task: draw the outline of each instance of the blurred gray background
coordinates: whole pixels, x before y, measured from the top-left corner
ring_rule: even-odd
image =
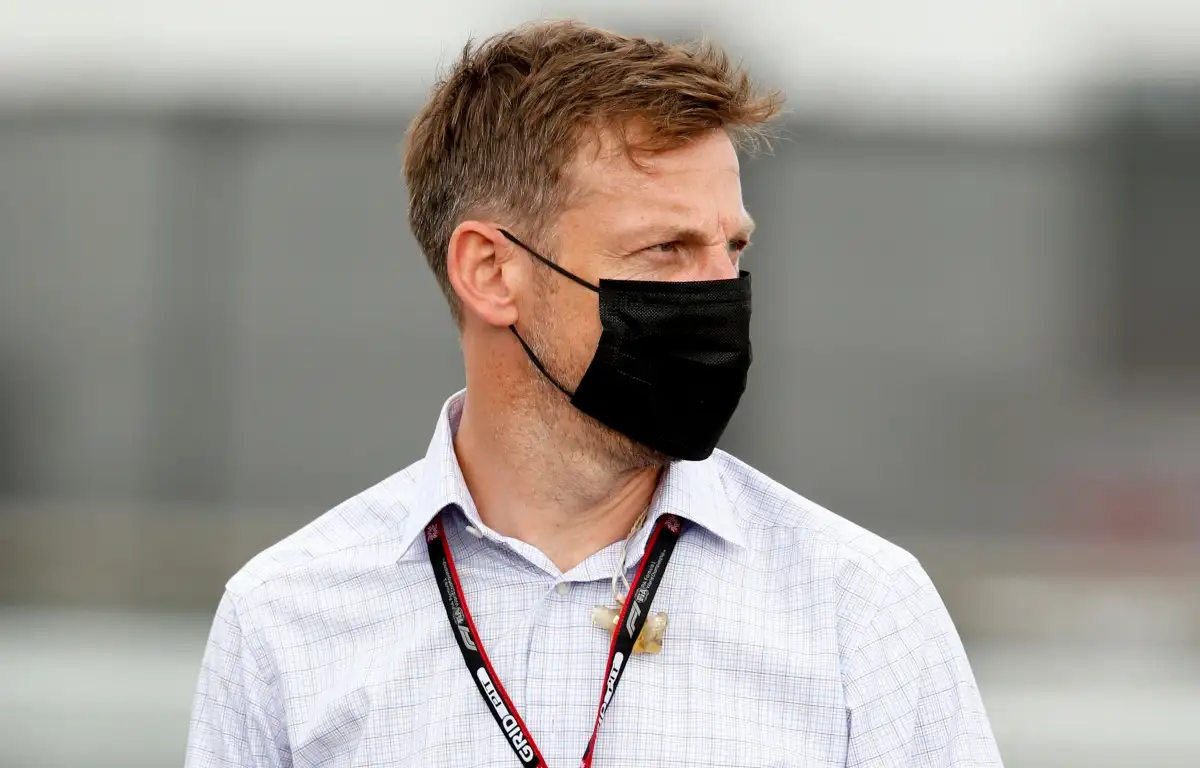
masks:
[[[915,552],[935,578],[963,634],[1008,766],[1200,766],[1200,378],[1200,4],[1179,2],[773,3],[659,2],[649,11],[629,2],[343,2],[295,5],[265,0],[233,10],[180,2],[23,0],[0,7],[0,767],[180,765],[201,649],[224,581],[251,556],[335,504],[423,455],[442,402],[463,380],[450,314],[407,229],[398,144],[438,70],[466,40],[536,17],[574,15],[624,31],[678,38],[709,32],[791,99],[774,154],[743,161],[746,202],[761,227],[746,264],[756,277],[752,385],[723,446],[805,495]]]

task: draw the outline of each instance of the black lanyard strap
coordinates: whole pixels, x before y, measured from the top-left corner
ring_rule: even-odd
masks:
[[[485,651],[468,608],[445,534],[442,518],[448,511],[462,512],[456,504],[449,504],[426,528],[425,535],[436,582],[456,640],[468,669],[487,707],[522,765],[532,768],[548,766],[532,736],[500,681]],[[610,646],[594,727],[581,761],[581,768],[590,768],[599,728],[625,670],[634,645],[649,615],[649,610],[681,532],[681,519],[670,514],[659,517],[646,546],[646,550],[617,621]]]

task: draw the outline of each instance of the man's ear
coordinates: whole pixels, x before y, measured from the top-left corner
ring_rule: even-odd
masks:
[[[466,313],[473,314],[487,324],[498,327],[506,327],[517,322],[516,295],[521,271],[512,261],[514,249],[497,229],[483,222],[469,220],[458,224],[448,243],[447,260],[448,277]]]

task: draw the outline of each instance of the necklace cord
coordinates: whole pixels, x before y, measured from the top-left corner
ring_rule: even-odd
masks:
[[[613,575],[611,585],[614,600],[618,606],[623,606],[630,587],[630,584],[626,576],[626,562],[628,545],[635,534],[645,523],[648,515],[649,507],[643,510],[630,529],[622,544],[618,566]],[[619,588],[619,583],[624,585]]]

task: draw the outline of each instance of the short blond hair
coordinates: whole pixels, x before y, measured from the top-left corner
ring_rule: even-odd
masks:
[[[409,127],[404,148],[404,173],[408,189],[410,226],[450,304],[454,319],[461,325],[463,311],[449,281],[446,259],[450,236],[461,221],[484,215],[503,216],[536,233],[565,207],[570,193],[566,170],[584,142],[604,130],[617,131],[631,160],[637,153],[667,150],[715,130],[725,130],[739,147],[758,146],[768,123],[779,114],[783,97],[776,91],[760,92],[744,69],[733,64],[725,52],[711,42],[678,44],[621,35],[572,21],[531,23],[476,44],[468,43],[454,66],[434,87],[430,98]]]

